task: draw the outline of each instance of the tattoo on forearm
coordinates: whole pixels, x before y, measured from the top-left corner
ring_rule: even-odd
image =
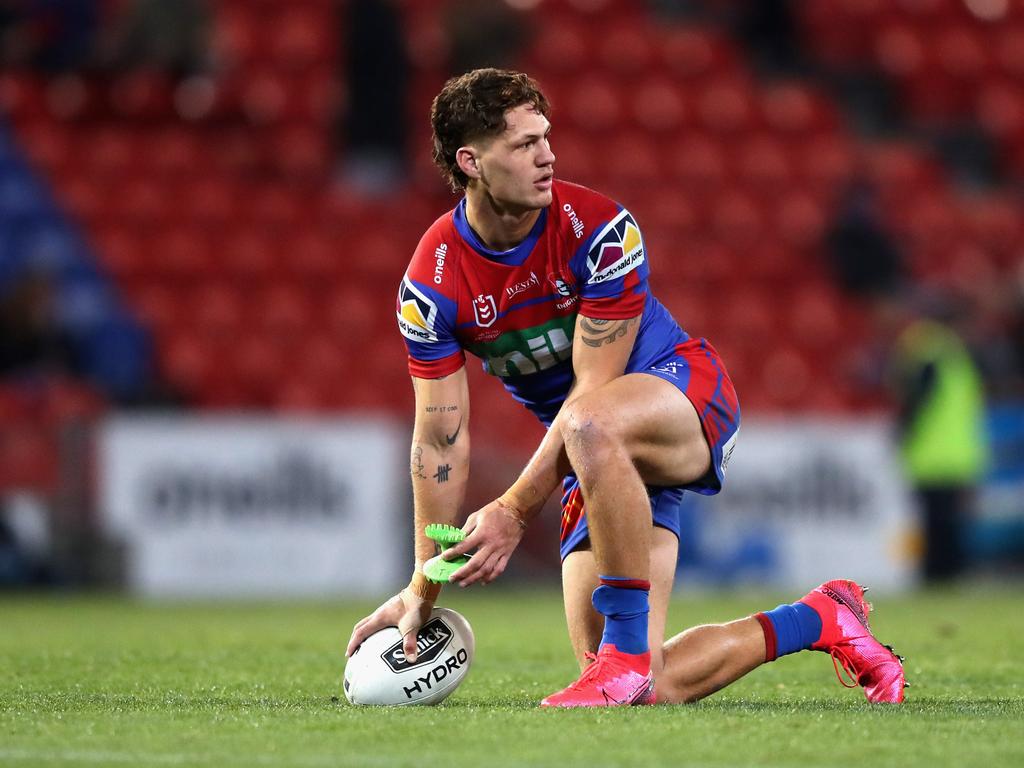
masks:
[[[446,434],[445,437],[446,441],[449,446],[453,445],[456,441],[461,430],[462,422],[462,418],[460,415],[460,419],[457,428],[454,433],[450,436]]]
[[[422,447],[417,446],[412,453],[411,464],[411,474],[413,478],[426,479],[425,468],[422,461],[422,455],[423,451]]]
[[[446,464],[444,465],[438,465],[437,471],[433,476],[437,481],[440,484],[448,481],[451,469],[451,464]]]
[[[428,405],[424,407],[424,412],[428,413],[447,412],[453,412],[458,411],[458,406],[454,404],[448,405]]]
[[[597,348],[605,344],[610,344],[625,336],[629,328],[638,318],[633,318],[617,321],[582,317],[580,324],[582,332],[582,341],[588,346]]]

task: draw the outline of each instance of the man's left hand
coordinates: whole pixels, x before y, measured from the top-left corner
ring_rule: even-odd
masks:
[[[467,564],[455,571],[450,580],[454,584],[464,587],[478,582],[484,584],[492,582],[503,572],[512,553],[522,538],[526,525],[519,511],[499,498],[469,516],[462,530],[467,534],[466,539],[441,553],[445,560],[449,560],[475,549],[476,551]]]

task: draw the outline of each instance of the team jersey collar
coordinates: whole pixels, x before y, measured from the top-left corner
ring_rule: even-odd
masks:
[[[492,261],[511,266],[517,266],[523,263],[532,251],[545,226],[548,212],[547,208],[542,209],[535,223],[527,237],[514,248],[504,251],[495,251],[486,247],[469,224],[466,214],[466,200],[464,197],[453,211],[453,218],[456,229],[465,241],[477,252],[484,257]]]

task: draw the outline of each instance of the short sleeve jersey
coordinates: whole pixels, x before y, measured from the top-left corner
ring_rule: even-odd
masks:
[[[501,378],[507,390],[548,425],[556,415],[572,384],[572,346],[577,313],[592,318],[614,320],[642,315],[641,327],[625,372],[641,371],[672,355],[676,346],[689,338],[662,305],[651,295],[648,285],[649,264],[641,231],[629,211],[601,194],[568,182],[554,181],[552,205],[542,210],[527,238],[509,251],[495,252],[486,247],[467,222],[465,199],[435,222],[422,237],[399,288],[396,307],[398,324],[408,346],[410,374],[423,378],[437,378],[453,373],[465,363],[465,350],[481,359],[486,372]]]

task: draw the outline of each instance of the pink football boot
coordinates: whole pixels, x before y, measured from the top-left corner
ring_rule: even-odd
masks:
[[[904,699],[904,688],[908,685],[905,681],[901,657],[895,654],[890,646],[882,645],[872,634],[867,620],[871,607],[863,598],[864,588],[850,580],[835,580],[824,583],[800,600],[817,611],[822,620],[822,632],[819,640],[812,648],[830,653],[841,683],[847,687],[863,686],[867,700],[874,703],[901,703]],[[840,667],[846,672],[851,682],[844,679]]]
[[[592,661],[583,671],[578,680],[566,688],[545,698],[541,703],[541,707],[589,707],[647,705],[655,702],[654,681],[650,669],[650,653],[629,654],[618,651],[616,647],[610,643],[601,646],[597,654],[586,654]]]

